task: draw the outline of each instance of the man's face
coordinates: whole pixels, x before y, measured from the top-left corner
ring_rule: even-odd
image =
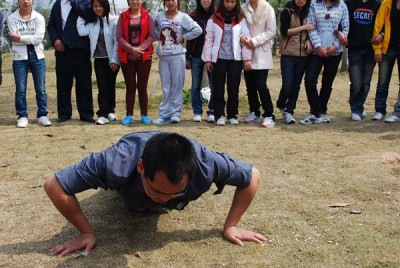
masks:
[[[143,165],[141,159],[138,161],[137,168],[138,172],[141,174],[141,178],[144,189],[147,196],[155,202],[161,204],[165,203],[174,198],[185,195],[185,191],[188,184],[189,174],[187,173],[184,174],[182,180],[176,185],[171,183],[166,175],[164,171],[158,171],[155,173],[153,181],[144,175],[144,170]]]

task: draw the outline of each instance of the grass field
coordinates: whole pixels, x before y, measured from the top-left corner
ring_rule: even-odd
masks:
[[[53,54],[50,50],[47,55],[47,83],[49,115],[54,124],[48,128],[40,127],[35,120],[36,107],[33,87],[30,80],[28,99],[30,123],[27,129],[17,129],[14,105],[14,84],[11,55],[3,55],[3,84],[0,88],[0,267],[400,267],[399,245],[400,234],[400,125],[371,121],[377,76],[375,74],[370,95],[366,104],[367,118],[360,122],[351,122],[348,101],[349,84],[347,74],[338,73],[329,105],[330,124],[305,126],[284,124],[277,110],[277,127],[267,130],[257,125],[246,125],[218,127],[204,122],[194,124],[190,105],[185,105],[180,124],[158,126],[141,124],[137,121],[129,128],[118,123],[101,126],[79,122],[74,102],[74,119],[62,124],[56,123],[55,67]],[[88,258],[50,257],[49,250],[56,245],[72,238],[77,232],[56,210],[46,196],[42,186],[45,176],[76,162],[92,152],[102,150],[116,143],[123,134],[142,130],[158,130],[173,131],[199,140],[213,150],[226,152],[240,159],[253,163],[262,173],[262,182],[254,202],[242,219],[241,226],[265,234],[269,240],[263,245],[248,243],[241,247],[230,244],[222,238],[221,231],[232,197],[234,188],[226,188],[222,195],[214,196],[212,190],[197,201],[192,203],[183,211],[160,215],[127,214],[123,202],[116,193],[101,190],[82,193],[78,197],[86,214],[97,232],[98,246]],[[281,85],[278,57],[275,68],[269,75],[268,84],[275,103]],[[309,107],[302,87],[295,116],[299,119],[307,114]],[[161,92],[159,85],[150,100],[149,116],[156,118]],[[398,73],[394,72],[388,102],[390,112],[398,93]],[[125,115],[124,88],[118,88],[117,93],[117,114],[120,119]],[[239,119],[243,120],[248,111],[244,85],[242,80]],[[155,60],[149,84],[149,92],[158,80],[157,65]],[[97,108],[97,88],[94,82],[94,100]],[[188,72],[185,88],[190,88],[190,76]],[[339,203],[348,203],[346,207],[329,207]],[[117,81],[123,81],[121,72]],[[140,111],[136,106],[135,115]]]

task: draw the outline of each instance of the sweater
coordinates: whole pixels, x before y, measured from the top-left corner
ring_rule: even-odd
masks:
[[[350,25],[350,29],[348,37],[348,50],[368,49],[372,49],[371,40],[373,33],[374,26],[376,15],[378,11],[380,4],[375,0],[369,0],[365,3],[361,0],[346,0],[346,4],[348,8],[349,14]]]

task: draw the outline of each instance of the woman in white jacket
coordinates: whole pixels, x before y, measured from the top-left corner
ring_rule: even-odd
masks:
[[[244,123],[255,123],[260,121],[260,101],[264,112],[262,116],[264,119],[262,125],[267,128],[275,126],[275,118],[273,112],[273,106],[270,93],[267,84],[268,70],[273,68],[273,63],[271,47],[271,41],[273,41],[276,33],[276,21],[273,7],[267,1],[261,0],[248,0],[242,7],[242,11],[249,27],[251,38],[245,38],[243,42],[248,48],[252,50],[251,66],[251,70],[244,72],[245,79],[250,112]]]
[[[208,71],[212,73],[213,88],[212,93],[214,105],[214,114],[217,125],[225,125],[225,100],[224,96],[225,88],[225,81],[227,84],[227,91],[228,95],[227,106],[227,113],[228,123],[236,126],[239,122],[237,118],[238,112],[239,99],[238,98],[242,67],[246,70],[250,68],[251,51],[241,44],[242,40],[249,35],[249,31],[246,22],[241,13],[240,8],[240,2],[237,0],[220,0],[216,13],[208,20],[206,28],[206,38],[202,54],[202,58]]]
[[[110,16],[110,5],[108,0],[91,0],[91,5],[94,12],[97,16],[97,20],[92,23],[88,23],[83,19],[80,16],[77,21],[77,29],[80,36],[89,36],[90,44],[91,57],[94,58],[94,67],[99,91],[98,100],[99,109],[96,113],[99,117],[95,124],[99,125],[103,125],[115,120],[116,120],[115,111],[116,100],[115,102],[115,89],[116,79],[119,69],[119,61],[117,52],[118,48],[118,44],[116,38],[116,28],[117,16]]]
[[[46,65],[43,50],[44,50],[42,42],[45,34],[45,21],[43,16],[32,9],[33,0],[19,0],[18,3],[20,8],[8,16],[7,22],[12,43],[13,59],[13,70],[16,86],[15,101],[16,113],[18,117],[17,127],[24,128],[28,126],[28,117],[26,95],[28,70],[32,73],[36,95],[36,99],[38,108],[37,113],[38,123],[44,126],[49,126],[52,124],[47,116],[47,94],[45,88]]]

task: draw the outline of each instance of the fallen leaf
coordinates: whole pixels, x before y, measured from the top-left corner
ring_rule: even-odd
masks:
[[[6,164],[1,166],[0,165],[1,168],[5,168],[6,167],[11,166],[11,164]]]
[[[144,254],[139,251],[137,251],[134,253],[134,257],[135,256],[138,258],[143,258],[144,256],[142,255]]]
[[[37,185],[33,186],[29,186],[28,188],[39,188],[43,186],[41,185]]]
[[[47,134],[45,136],[49,137],[53,137],[55,136],[51,134]]]
[[[86,149],[86,146],[85,145],[81,145],[80,148],[84,150]]]
[[[334,207],[332,208],[339,207],[346,207],[354,204],[356,203],[335,203],[330,205],[328,206],[330,207]]]
[[[363,212],[359,210],[352,210],[351,209],[350,214],[360,214]]]

